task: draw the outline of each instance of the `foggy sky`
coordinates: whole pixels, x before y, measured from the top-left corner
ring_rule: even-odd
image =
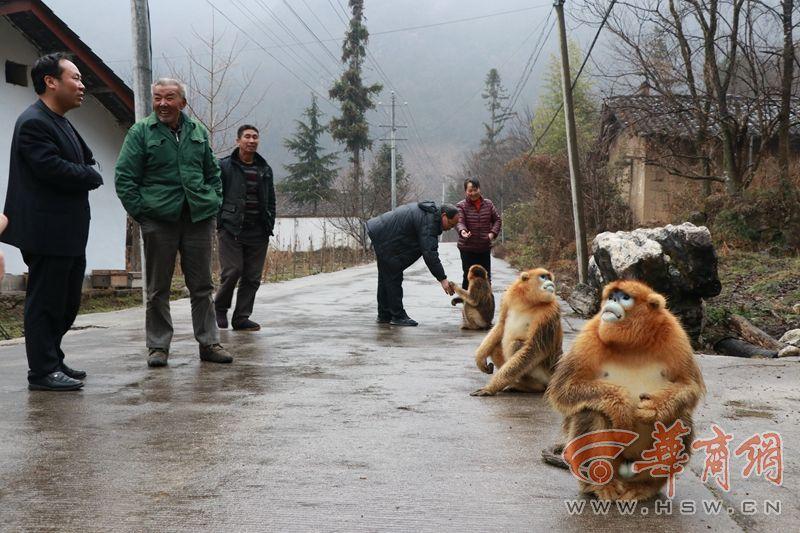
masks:
[[[552,0],[431,0],[365,0],[366,24],[371,35],[368,48],[391,84],[391,88],[370,62],[365,65],[364,82],[385,84],[378,99],[387,104],[392,86],[397,92],[399,102],[408,102],[406,109],[398,112],[398,123],[410,126],[398,133],[409,140],[397,144],[411,174],[426,187],[426,192],[440,190],[442,175],[456,173],[464,152],[477,146],[483,134],[482,122],[488,118],[484,100],[480,96],[488,69],[497,67],[508,92],[517,84],[552,5]],[[267,126],[260,150],[271,163],[278,179],[286,175],[283,165],[291,159],[281,141],[295,132],[295,121],[310,101],[311,88],[326,98],[332,81],[330,74],[338,76],[342,69],[289,10],[282,0],[210,0],[224,15],[217,13],[213,17],[216,33],[224,33],[223,49],[229,48],[235,37],[244,48],[233,70],[235,84],[240,83],[245,72],[255,72],[256,80],[251,103],[267,89],[264,100],[247,121]],[[127,83],[132,79],[130,12],[129,0],[84,1],[45,0],[46,4],[80,36]],[[210,36],[213,8],[204,0],[150,0],[154,77],[170,74],[163,58],[182,68],[186,65],[184,46],[200,52],[201,48],[193,32]],[[290,5],[338,60],[345,26],[334,9],[346,8],[346,0],[290,0]],[[557,34],[554,30],[514,110],[535,105],[540,76],[549,58],[557,49]],[[390,122],[386,106],[369,115],[371,138],[384,136],[378,125]],[[523,9],[528,10],[463,22],[382,34],[387,31]],[[580,27],[572,36],[585,45],[594,30]],[[302,48],[270,15],[265,4],[302,43],[312,42]],[[323,99],[319,104],[328,119],[337,111]],[[293,71],[293,75],[262,50],[262,46]],[[291,44],[292,51],[276,47],[276,42]],[[328,139],[330,149],[342,150]],[[226,15],[242,29],[233,27]],[[329,43],[330,35],[338,40]]]

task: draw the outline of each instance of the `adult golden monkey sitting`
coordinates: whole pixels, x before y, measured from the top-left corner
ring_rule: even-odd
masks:
[[[653,497],[667,481],[667,477],[653,477],[647,472],[638,472],[633,464],[642,459],[642,452],[650,448],[654,440],[652,435],[656,422],[668,428],[680,420],[688,432],[683,434],[684,451],[689,454],[692,435],[692,413],[706,390],[687,335],[676,318],[665,308],[665,298],[643,283],[629,280],[611,282],[603,291],[603,308],[587,323],[570,350],[559,362],[546,394],[549,403],[565,417],[563,426],[567,442],[595,431],[614,429],[639,434],[625,450],[610,463],[614,476],[604,484],[580,483],[581,492],[596,494],[602,500],[641,500]]]

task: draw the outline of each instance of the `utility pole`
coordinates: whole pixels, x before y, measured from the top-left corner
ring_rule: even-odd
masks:
[[[152,56],[149,11],[148,0],[131,0],[131,12],[134,59],[133,80],[135,116],[135,120],[141,120],[151,113]],[[131,230],[131,265],[134,270],[137,266],[141,272],[143,301],[146,308],[146,276],[144,247],[139,224],[129,218],[128,224]],[[138,244],[139,256],[137,259],[134,253],[135,247],[134,242]]]
[[[380,139],[384,141],[386,140],[390,141],[391,162],[391,210],[395,210],[397,206],[396,166],[396,140],[407,140],[405,139],[397,139],[396,132],[398,128],[404,128],[408,126],[396,124],[396,95],[394,91],[391,91],[391,125],[380,125],[380,127],[386,127],[390,128],[390,135],[389,139]]]
[[[582,182],[578,157],[577,140],[572,93],[572,89],[564,13],[563,7],[565,0],[555,0],[554,5],[558,15],[558,19],[562,65],[562,84],[566,127],[572,202],[575,235],[578,267],[578,280],[581,284],[586,282],[588,275],[588,254],[585,235],[585,225],[583,217]]]

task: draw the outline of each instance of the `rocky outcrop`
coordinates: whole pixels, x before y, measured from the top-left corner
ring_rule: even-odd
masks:
[[[678,316],[691,337],[697,339],[704,326],[704,299],[718,295],[722,291],[717,272],[717,257],[707,227],[684,223],[649,229],[639,229],[629,232],[607,232],[597,235],[592,244],[592,255],[589,261],[589,275],[586,286],[579,285],[567,301],[581,316],[592,316],[599,308],[599,292],[606,283],[621,278],[636,279],[646,283],[666,297],[670,310]]]

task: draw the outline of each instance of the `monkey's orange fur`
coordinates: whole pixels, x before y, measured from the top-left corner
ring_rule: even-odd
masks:
[[[640,437],[614,462],[615,476],[611,482],[601,487],[581,482],[582,492],[594,493],[601,499],[639,500],[655,496],[668,478],[654,478],[644,471],[626,480],[619,475],[618,469],[621,462],[641,460],[641,453],[653,445],[652,433],[655,421],[661,421],[667,428],[679,419],[692,429],[692,413],[705,392],[705,385],[687,336],[677,319],[665,307],[665,299],[646,285],[636,281],[624,280],[610,283],[603,291],[603,309],[587,323],[570,350],[559,362],[546,394],[550,404],[564,416],[564,429],[567,441],[593,430],[614,428],[635,431]],[[618,290],[634,298],[635,303],[625,314],[624,319],[614,322],[603,321],[601,317],[611,295]],[[684,437],[685,453],[690,453],[692,433]]]

